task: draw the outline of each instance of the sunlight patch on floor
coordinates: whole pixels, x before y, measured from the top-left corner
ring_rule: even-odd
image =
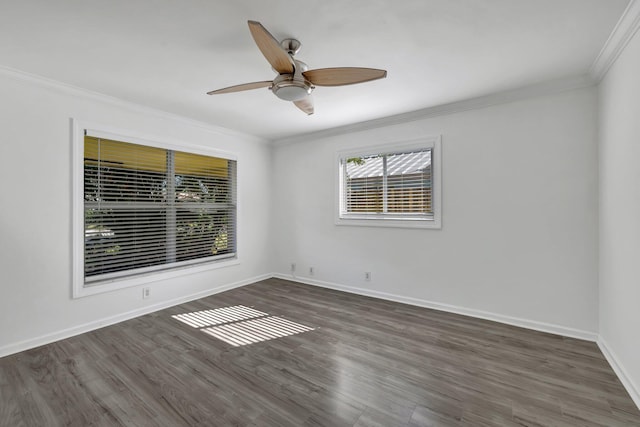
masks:
[[[194,328],[196,328],[209,335],[236,347],[289,336],[310,331],[316,329],[276,316],[271,316],[267,313],[259,311],[249,307],[239,305],[235,306],[178,314],[171,317]]]
[[[199,328],[232,322],[245,320],[258,317],[267,316],[269,314],[241,305],[236,306],[226,307],[221,308],[174,315],[172,317],[195,328]]]

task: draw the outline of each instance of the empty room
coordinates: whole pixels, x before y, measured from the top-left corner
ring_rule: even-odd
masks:
[[[0,178],[4,188],[0,216],[0,426],[640,426],[640,0],[308,0],[168,1],[22,0],[0,6]]]

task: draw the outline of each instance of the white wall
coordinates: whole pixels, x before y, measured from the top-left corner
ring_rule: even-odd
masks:
[[[423,304],[451,305],[463,312],[577,336],[594,338],[597,330],[598,284],[596,93],[594,88],[587,88],[401,124],[276,146],[274,153],[274,244],[277,249],[276,272],[287,276],[291,262],[297,262],[297,277],[308,282]],[[414,139],[421,136],[442,134],[443,172],[443,230],[396,229],[334,226],[334,153],[341,149]],[[364,271],[372,271],[372,282],[364,282]],[[308,266],[315,267],[315,276],[309,277]]]
[[[4,188],[0,222],[0,356],[179,301],[190,296],[207,294],[229,285],[252,282],[274,271],[287,275],[291,261],[298,264],[298,275],[304,280],[309,265],[316,268],[315,284],[335,285],[419,303],[428,302],[453,306],[475,315],[579,336],[597,331],[597,209],[596,98],[593,87],[370,130],[317,139],[272,149],[259,139],[160,115],[148,110],[0,74],[0,178]],[[188,143],[206,145],[238,154],[239,161],[239,237],[240,265],[153,283],[151,300],[142,300],[139,287],[73,300],[71,296],[71,150],[69,121],[71,117]],[[443,230],[390,229],[334,226],[334,151],[438,134],[443,136]],[[364,282],[364,270],[373,272],[372,282]]]
[[[2,185],[2,206],[0,216],[0,356],[83,330],[83,325],[93,327],[156,308],[192,295],[212,292],[218,288],[243,282],[251,282],[271,271],[269,236],[270,147],[264,141],[166,116],[123,103],[113,102],[16,78],[0,72],[0,181]],[[73,300],[71,296],[71,159],[70,121],[72,117],[172,140],[213,147],[238,154],[239,232],[238,243],[241,264],[152,284],[152,298],[142,301],[141,286]]]
[[[608,72],[599,87],[599,117],[600,223],[600,329],[601,339],[618,364],[619,375],[640,407],[640,77],[640,34],[636,33],[616,62]]]

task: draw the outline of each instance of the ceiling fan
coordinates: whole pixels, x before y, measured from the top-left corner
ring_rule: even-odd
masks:
[[[386,77],[386,70],[352,67],[340,67],[309,70],[305,63],[292,57],[300,50],[301,44],[298,40],[289,38],[278,42],[258,21],[248,21],[250,31],[258,47],[264,56],[278,74],[273,80],[262,81],[236,85],[208,92],[209,95],[229,93],[267,87],[279,98],[287,101],[291,101],[301,110],[310,116],[314,111],[313,101],[310,95],[316,86],[339,86],[366,82]]]

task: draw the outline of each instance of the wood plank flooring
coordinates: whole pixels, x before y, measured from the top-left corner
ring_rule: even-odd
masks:
[[[295,426],[640,426],[640,413],[595,344],[472,318],[292,283],[274,278],[171,308],[82,335],[0,359],[0,426]],[[245,308],[215,310],[219,308],[245,306],[264,313],[248,315]],[[292,322],[265,330],[260,324],[274,325],[282,319]],[[301,333],[295,323],[314,329]],[[226,338],[230,344],[210,335],[207,331]],[[293,335],[270,339],[279,332]],[[249,324],[246,316],[261,320]]]

